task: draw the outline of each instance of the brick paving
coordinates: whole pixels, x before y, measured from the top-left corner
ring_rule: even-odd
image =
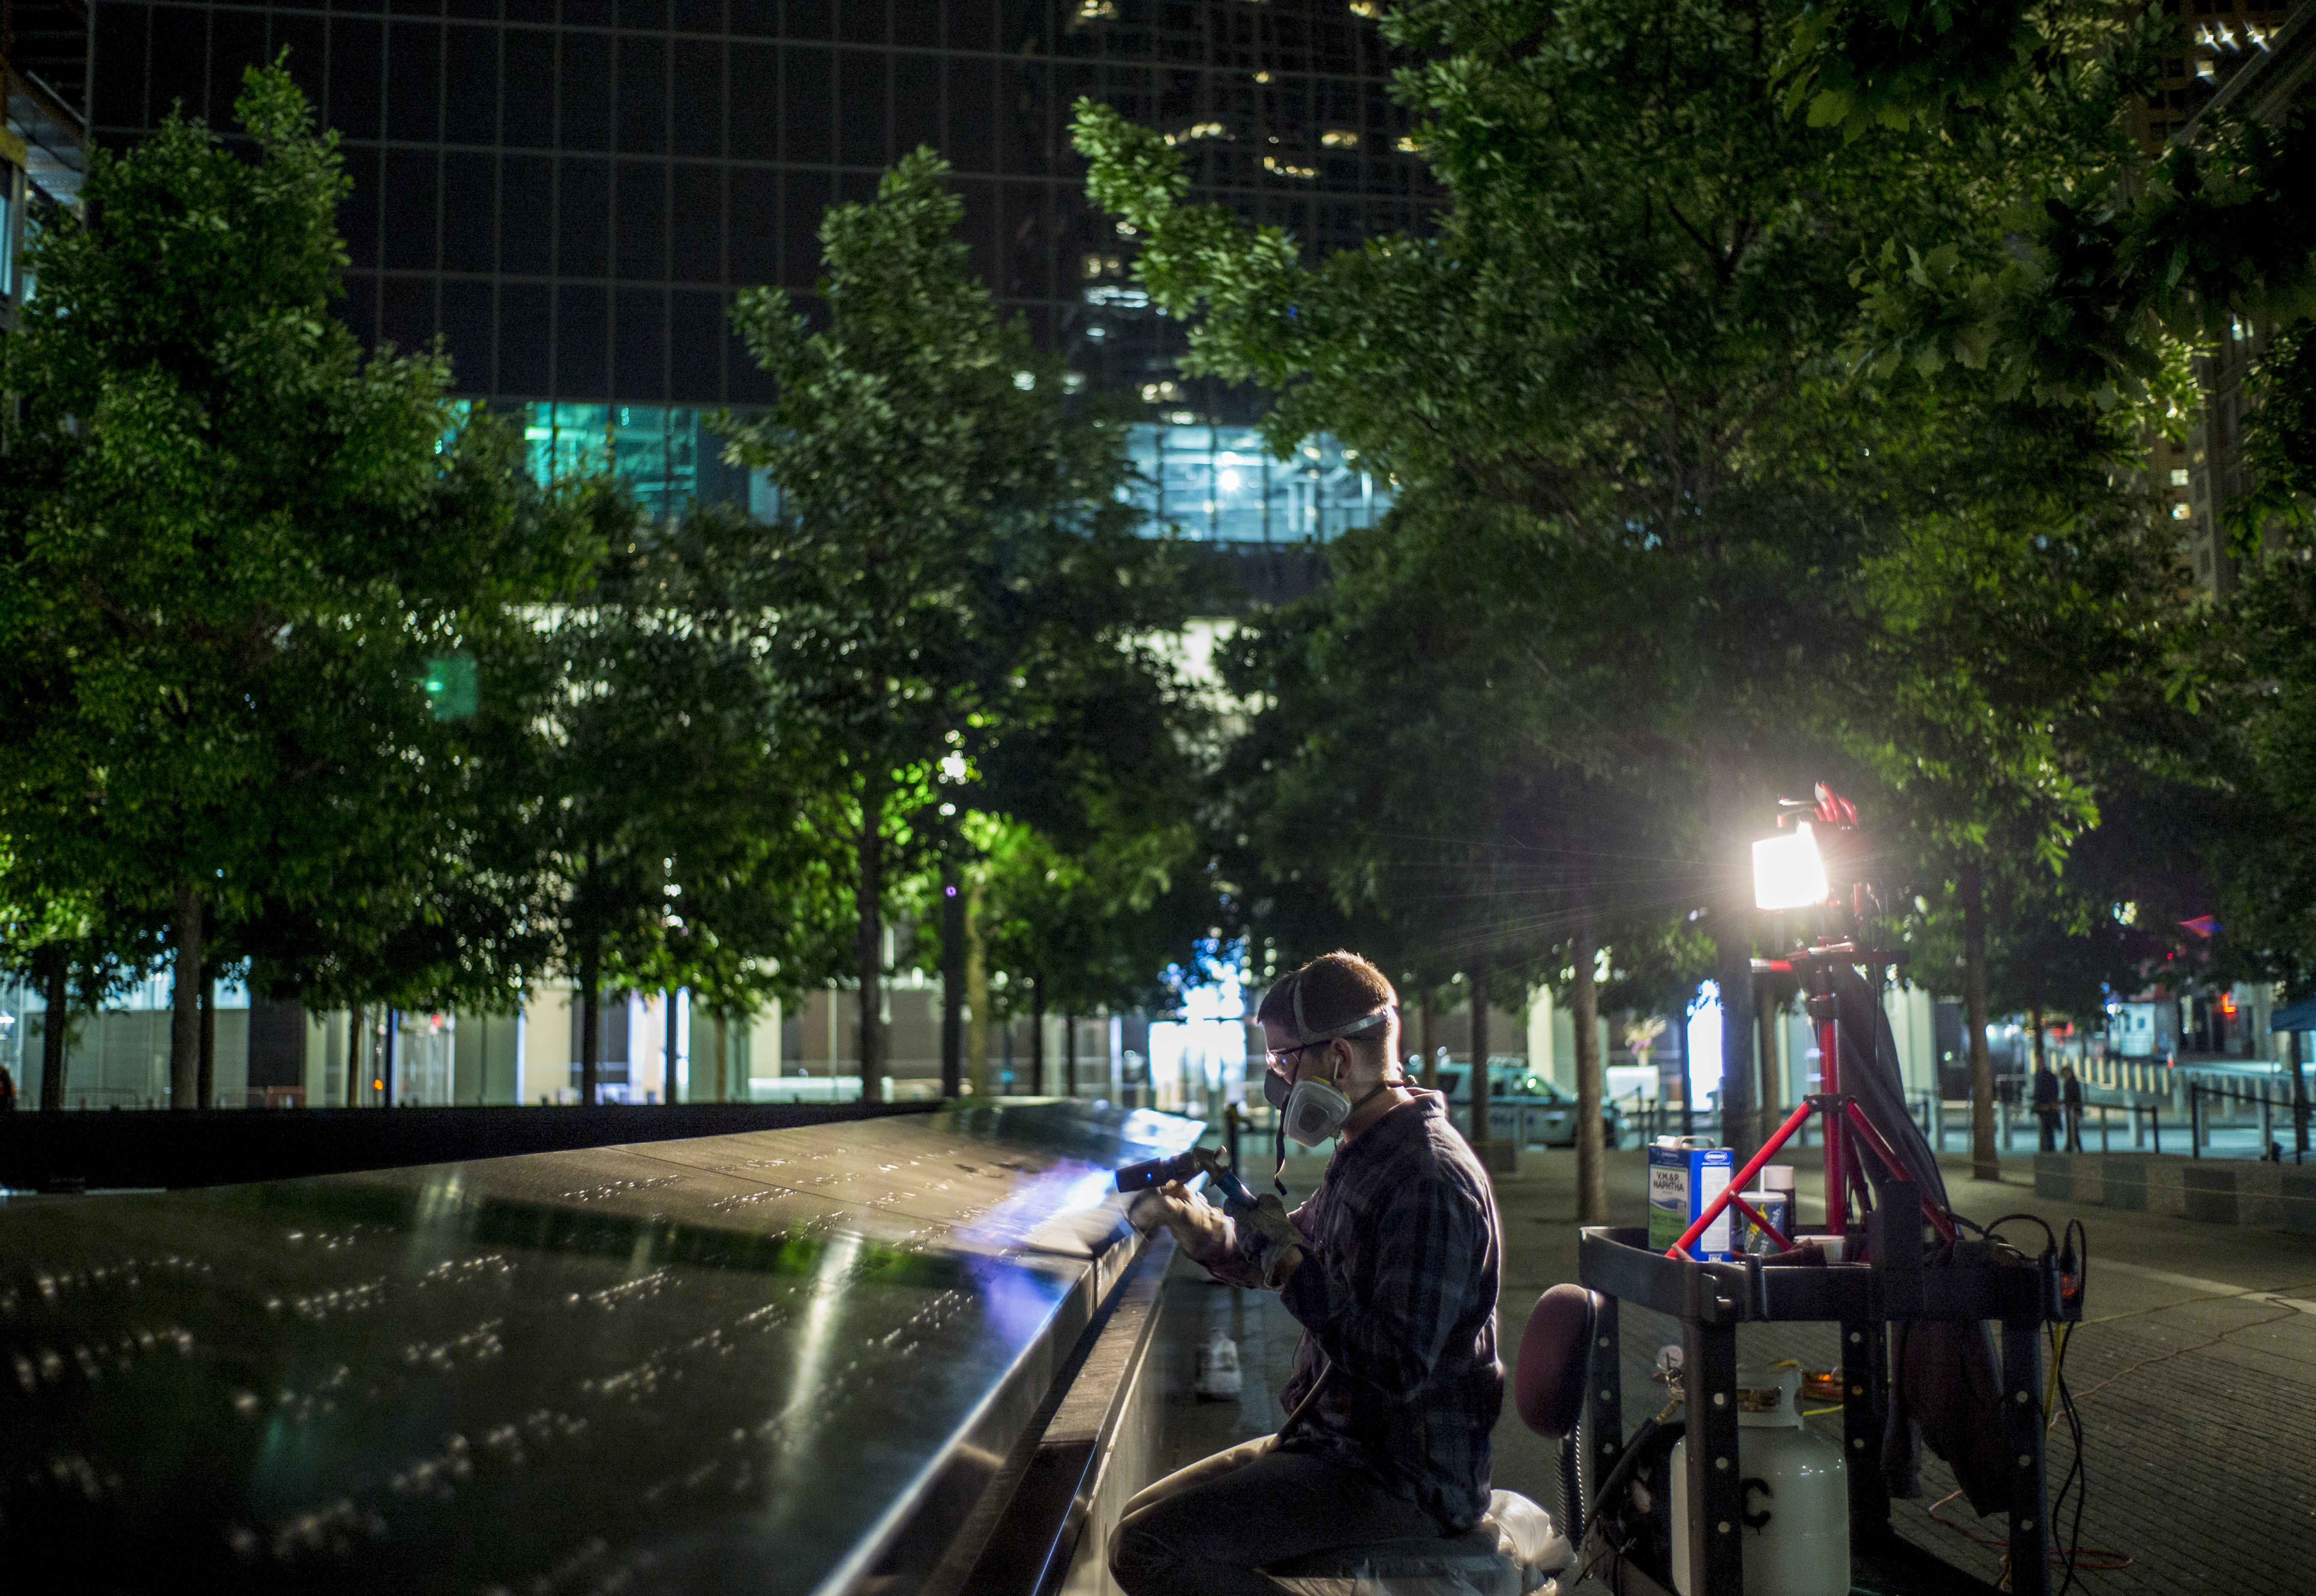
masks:
[[[1964,1160],[1946,1160],[1950,1195],[1964,1215],[1984,1223],[2008,1213],[2035,1213],[2056,1226],[2079,1216],[2091,1241],[2086,1322],[2074,1332],[2065,1368],[2083,1415],[2089,1487],[2082,1514],[2078,1590],[2093,1593],[2225,1592],[2231,1596],[2287,1596],[2316,1591],[2316,1239],[2040,1200],[2022,1160],[1998,1183],[1971,1181]],[[1197,1346],[1220,1327],[1238,1343],[1244,1389],[1237,1403],[1174,1402],[1165,1446],[1178,1466],[1277,1427],[1278,1399],[1299,1333],[1271,1295],[1213,1285],[1183,1261],[1160,1333],[1173,1390],[1188,1391]],[[1519,1174],[1498,1188],[1507,1238],[1502,1336],[1510,1358],[1530,1306],[1546,1287],[1575,1275],[1572,1153],[1529,1151]],[[1982,1580],[1999,1577],[2000,1554],[1929,1519],[1927,1508],[1954,1487],[1945,1466],[1925,1453],[1922,1499],[1895,1505],[1900,1532]],[[1553,1454],[1508,1411],[1496,1434],[1496,1484],[1550,1502]],[[1741,1332],[1741,1358],[1801,1357],[1811,1368],[1835,1364],[1831,1326],[1752,1326]],[[1655,1346],[1678,1338],[1673,1322],[1628,1310],[1625,1331],[1628,1423],[1642,1416]],[[1638,1223],[1644,1201],[1642,1155],[1630,1150],[1610,1156],[1611,1207]],[[2052,1431],[2048,1468],[2055,1487],[2073,1457],[2064,1425]],[[1999,1539],[2002,1519],[1974,1520],[1958,1499],[1942,1515]],[[1798,1157],[1804,1217],[1814,1217],[1810,1156]],[[2008,1232],[2017,1240],[2041,1234],[2023,1224]]]

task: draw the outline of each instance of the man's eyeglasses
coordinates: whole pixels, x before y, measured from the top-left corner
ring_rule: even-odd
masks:
[[[1327,1039],[1305,1044],[1280,1050],[1266,1050],[1266,1065],[1268,1068],[1287,1074],[1288,1061],[1303,1052],[1326,1045]]]

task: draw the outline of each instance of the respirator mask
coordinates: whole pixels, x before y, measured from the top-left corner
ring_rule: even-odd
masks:
[[[1305,1148],[1314,1147],[1338,1135],[1358,1108],[1388,1087],[1381,1082],[1355,1105],[1332,1079],[1289,1079],[1274,1069],[1268,1069],[1264,1080],[1264,1098],[1278,1114],[1277,1143],[1278,1167],[1273,1181],[1282,1192],[1286,1140],[1290,1138]],[[1336,1039],[1367,1034],[1385,1026],[1396,1011],[1390,1006],[1341,1026],[1313,1033],[1306,1026],[1300,978],[1294,984],[1293,1003],[1297,1052]]]

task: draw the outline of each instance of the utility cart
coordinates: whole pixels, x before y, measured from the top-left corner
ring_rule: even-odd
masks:
[[[1726,1263],[1672,1259],[1650,1247],[1643,1227],[1589,1227],[1581,1235],[1580,1281],[1599,1296],[1582,1444],[1588,1497],[1626,1447],[1618,1308],[1630,1302],[1680,1322],[1687,1457],[1689,1567],[1703,1573],[1689,1596],[1739,1596],[1744,1592],[1741,1546],[1748,1509],[1739,1458],[1738,1325],[1817,1320],[1839,1324],[1853,1580],[1858,1589],[1913,1596],[1994,1590],[1900,1538],[1893,1529],[1881,1459],[1888,1400],[1886,1331],[1893,1320],[1999,1320],[2002,1428],[2015,1471],[2008,1523],[2011,1591],[2017,1596],[2047,1596],[2050,1546],[2042,1391],[2044,1326],[2080,1315],[2080,1303],[2062,1302],[2055,1264],[2000,1254],[1984,1244],[1963,1244],[1978,1254],[1946,1266],[1924,1266],[1916,1188],[1893,1185],[1867,1220],[1869,1262],[1781,1267],[1753,1258]],[[1624,1557],[1608,1571],[1620,1596],[1651,1596],[1672,1590],[1671,1572]]]
[[[1813,802],[1783,801],[1779,836],[1754,844],[1757,905],[1774,914],[1802,910],[1814,916],[1820,934],[1783,958],[1753,961],[1755,975],[1795,977],[1818,1032],[1820,1083],[1666,1249],[1652,1245],[1645,1228],[1590,1227],[1581,1234],[1580,1281],[1595,1297],[1576,1488],[1598,1510],[1608,1475],[1630,1447],[1622,1404],[1620,1306],[1632,1303],[1678,1319],[1681,1327],[1685,1480],[1669,1483],[1678,1558],[1692,1574],[1683,1596],[1741,1596],[1747,1541],[1776,1511],[1750,1512],[1747,1488],[1764,1489],[1740,1455],[1739,1325],[1821,1321],[1839,1325],[1850,1578],[1854,1588],[1893,1595],[1991,1590],[1895,1534],[1883,1463],[1893,1324],[1970,1324],[1950,1342],[1961,1350],[1982,1321],[2000,1323],[1994,1393],[1981,1384],[1939,1405],[1941,1422],[1978,1440],[1999,1425],[2003,1450],[1982,1454],[1971,1478],[2007,1504],[2009,1590],[2017,1596],[2047,1596],[2052,1541],[2045,1464],[2043,1341],[2046,1326],[2080,1320],[2080,1291],[2056,1242],[2037,1259],[1982,1236],[1945,1208],[1937,1162],[1906,1119],[1902,1080],[1877,994],[1906,954],[1875,945],[1875,890],[1860,878],[1851,891],[1848,935],[1833,932],[1836,909],[1813,820],[1837,861],[1859,862],[1855,807],[1822,783]],[[1743,1197],[1749,1182],[1813,1116],[1823,1128],[1825,1225],[1785,1234]],[[1777,1254],[1699,1259],[1700,1241],[1724,1215],[1743,1215]],[[1620,1593],[1671,1590],[1676,1570],[1620,1555],[1604,1570]],[[1839,1582],[1838,1549],[1823,1577]],[[1839,1524],[1835,1502],[1822,1516]]]

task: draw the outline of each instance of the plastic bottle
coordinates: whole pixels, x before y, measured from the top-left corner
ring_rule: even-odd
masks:
[[[1241,1395],[1243,1383],[1238,1350],[1234,1342],[1219,1328],[1198,1351],[1193,1387],[1196,1396],[1205,1400],[1232,1400]]]

